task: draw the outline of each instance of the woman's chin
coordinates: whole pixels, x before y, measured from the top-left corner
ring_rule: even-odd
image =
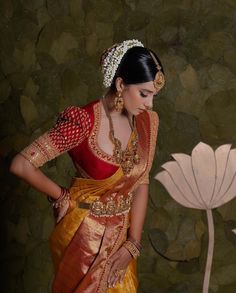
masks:
[[[141,114],[145,111],[143,110],[137,110],[134,115],[136,116]]]

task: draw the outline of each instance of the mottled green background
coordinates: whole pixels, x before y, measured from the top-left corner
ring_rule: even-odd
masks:
[[[53,226],[51,209],[45,197],[19,180],[8,172],[9,163],[14,155],[36,137],[52,126],[59,111],[70,105],[82,105],[100,97],[103,92],[99,67],[99,57],[101,52],[115,42],[130,38],[138,38],[147,46],[155,50],[163,63],[167,81],[166,87],[155,100],[155,109],[159,114],[161,122],[156,157],[152,171],[152,176],[160,170],[161,164],[170,159],[170,153],[181,152],[190,153],[193,147],[200,141],[206,142],[214,148],[224,143],[236,143],[236,0],[97,0],[0,0],[0,117],[1,133],[0,137],[1,181],[1,239],[0,243],[2,272],[1,277],[1,293],[45,293],[49,292],[53,269],[50,257],[47,240]],[[207,232],[206,217],[204,212],[184,208],[174,202],[157,181],[151,180],[149,209],[143,239],[144,250],[139,262],[140,292],[152,293],[201,293],[207,246]],[[230,230],[236,226],[236,199],[213,212],[216,230],[216,238],[210,292],[228,293],[236,292],[236,237]],[[61,184],[68,184],[75,170],[66,154],[42,167],[46,174]]]

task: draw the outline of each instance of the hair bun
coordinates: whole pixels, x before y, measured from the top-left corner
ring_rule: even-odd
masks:
[[[121,43],[116,43],[111,47],[107,49],[103,52],[101,56],[100,63],[102,67],[102,71],[104,76],[103,84],[106,88],[110,87],[113,79],[115,75],[117,69],[123,57],[128,50],[129,49],[133,47],[144,47],[144,45],[139,41],[135,39],[131,39],[133,40],[126,40]]]
[[[110,47],[106,49],[102,52],[100,60],[100,65],[102,66],[104,62],[104,61],[107,57],[110,52],[116,48],[119,44],[120,43],[116,43]]]

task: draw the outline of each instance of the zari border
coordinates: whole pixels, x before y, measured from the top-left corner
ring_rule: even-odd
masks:
[[[145,178],[147,173],[149,173],[152,166],[152,162],[153,160],[156,147],[156,143],[158,131],[159,122],[159,118],[156,112],[152,111],[148,111],[149,117],[150,129],[149,138],[150,136],[149,143],[149,147],[150,147],[146,169],[142,176],[137,180],[133,186],[130,191],[132,192],[133,191],[143,182]]]
[[[124,237],[128,228],[129,220],[129,216],[128,214],[124,214],[123,220],[123,224],[119,234],[116,241],[113,246],[107,258],[108,258],[118,250],[123,242],[125,241]],[[110,269],[110,265],[107,264],[107,261],[106,263],[103,270],[101,274],[101,280],[99,285],[96,291],[96,293],[105,293],[107,290],[107,280],[109,275]]]
[[[54,144],[50,137],[49,132],[45,133],[39,137],[28,146],[19,153],[28,160],[33,166],[37,168],[42,166],[48,161],[53,159],[62,153]]]

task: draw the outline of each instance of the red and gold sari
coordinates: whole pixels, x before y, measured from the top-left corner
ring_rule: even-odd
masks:
[[[42,165],[48,159],[37,154],[39,148],[45,150],[45,140],[47,144],[46,157],[58,155],[58,151],[68,151],[75,165],[80,173],[80,177],[73,178],[70,189],[71,199],[71,205],[69,210],[62,220],[57,224],[50,238],[50,245],[55,268],[55,276],[52,289],[52,293],[87,293],[104,292],[113,293],[136,292],[137,287],[136,264],[134,260],[128,266],[123,282],[112,288],[107,288],[107,280],[110,268],[108,260],[121,246],[127,237],[127,230],[129,226],[129,211],[130,205],[124,208],[125,204],[130,203],[130,199],[140,184],[148,183],[148,176],[151,166],[155,149],[158,121],[157,114],[149,110],[136,117],[136,125],[139,136],[138,152],[141,156],[141,160],[128,175],[124,175],[120,166],[115,163],[113,158],[101,150],[96,142],[96,138],[100,123],[100,102],[94,102],[82,108],[73,109],[68,114],[68,109],[63,112],[54,128],[45,134],[21,153],[36,165],[34,157],[40,158],[38,165]],[[58,138],[58,133],[64,137],[68,134],[68,127],[72,130],[72,135],[76,137],[77,145],[73,140],[67,141]],[[111,203],[111,207],[124,207],[118,212],[104,212],[104,207],[106,207]],[[77,117],[73,120],[80,118],[80,125],[73,122],[72,126],[67,124],[68,118]],[[83,120],[81,114],[77,114],[78,109],[83,110],[83,114],[88,116]],[[95,213],[90,207],[96,202]],[[84,120],[88,123],[82,129],[81,126]],[[78,143],[78,133],[83,139]],[[66,126],[67,134],[63,133]],[[68,142],[70,146],[65,146]]]

